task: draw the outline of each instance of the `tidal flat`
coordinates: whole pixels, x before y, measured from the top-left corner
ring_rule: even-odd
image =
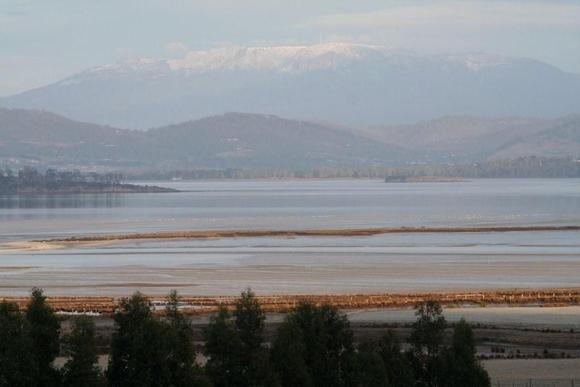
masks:
[[[154,183],[181,190],[174,193],[33,196],[0,197],[0,296],[23,296],[34,286],[43,287],[50,296],[125,296],[137,290],[160,297],[173,288],[186,295],[235,295],[248,286],[260,294],[336,294],[470,290],[571,288],[580,286],[580,233],[574,229],[580,225],[580,179],[490,179],[447,183],[409,183],[389,184],[374,180],[280,181],[214,181]],[[175,233],[183,230],[198,233],[216,233],[195,239],[188,238],[105,240],[108,235]],[[362,230],[347,236],[336,233],[319,233],[315,230]],[[221,235],[232,230],[256,230],[257,235]],[[304,235],[284,234],[284,230],[308,230]],[[370,233],[363,230],[398,230],[394,233]],[[85,237],[90,243],[70,242]],[[465,230],[458,234],[442,230]],[[492,232],[498,228],[509,232]],[[400,232],[411,229],[422,232]]]

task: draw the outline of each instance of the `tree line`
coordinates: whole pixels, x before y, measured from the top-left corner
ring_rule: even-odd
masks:
[[[486,178],[580,178],[580,160],[576,158],[551,158],[543,157],[529,156],[512,159],[499,159],[480,162],[461,164],[423,164],[387,169],[384,176],[426,177]]]
[[[444,344],[444,334],[447,324],[439,304],[431,300],[417,305],[415,322],[405,351],[390,330],[379,340],[355,343],[347,316],[330,305],[300,304],[286,316],[269,344],[265,340],[265,315],[251,290],[243,292],[232,310],[221,308],[210,320],[203,332],[203,365],[199,361],[194,345],[193,331],[188,319],[181,311],[176,291],[169,294],[164,315],[154,314],[151,302],[139,292],[122,300],[114,316],[114,329],[106,371],[97,366],[98,359],[94,321],[88,317],[75,318],[71,332],[61,336],[59,319],[47,303],[42,290],[34,288],[25,311],[20,311],[16,304],[4,301],[0,303],[0,386],[14,386],[145,387],[207,387],[293,387],[297,386],[316,387],[340,386],[367,387],[480,387],[490,386],[489,377],[477,360],[473,333],[469,324],[462,320],[454,327],[451,345]],[[60,354],[68,359],[62,368],[54,367],[55,359]]]
[[[56,189],[60,187],[77,186],[100,186],[107,187],[120,185],[123,179],[123,175],[119,173],[107,173],[101,174],[94,172],[83,174],[78,170],[68,171],[61,171],[54,169],[47,169],[43,172],[28,166],[18,170],[13,170],[9,168],[0,168],[0,193],[10,193],[25,189],[44,190],[48,191]]]
[[[283,179],[324,179],[329,178],[380,179],[391,176],[416,177],[492,178],[580,178],[580,161],[576,158],[558,158],[527,156],[514,159],[500,159],[477,162],[454,163],[418,162],[400,166],[386,166],[350,167],[346,166],[334,167],[316,167],[305,169],[271,169],[265,168],[243,169],[212,169],[152,170],[148,169],[125,171],[135,180],[159,180],[182,179],[188,180],[207,179],[255,179],[260,178]]]

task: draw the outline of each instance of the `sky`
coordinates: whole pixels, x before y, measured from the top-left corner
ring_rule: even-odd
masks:
[[[0,0],[0,96],[10,95],[59,80],[89,67],[142,57],[163,58],[183,56],[188,50],[207,49],[231,45],[246,46],[293,45],[333,42],[354,42],[375,44],[411,50],[424,54],[471,52],[486,52],[504,55],[534,58],[554,65],[566,71],[580,73],[580,0],[355,0],[83,0]]]

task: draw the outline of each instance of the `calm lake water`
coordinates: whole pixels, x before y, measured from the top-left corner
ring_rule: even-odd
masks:
[[[368,237],[254,238],[189,241],[157,241],[125,242],[42,251],[0,250],[0,294],[21,294],[35,284],[57,294],[126,294],[137,289],[150,293],[164,293],[172,288],[191,294],[230,294],[250,285],[261,293],[309,293],[531,287],[580,286],[580,235],[576,232],[519,232],[515,233],[423,234],[397,234]],[[580,179],[477,180],[455,183],[403,183],[387,184],[381,181],[235,181],[162,183],[186,192],[159,194],[0,196],[0,243],[86,234],[174,230],[243,229],[285,229],[400,226],[580,225]]]
[[[5,239],[33,238],[95,233],[107,233],[183,229],[279,229],[323,227],[426,226],[497,225],[580,224],[580,179],[533,180],[529,179],[505,180],[478,180],[456,183],[415,183],[387,184],[380,181],[231,181],[158,183],[187,192],[160,194],[126,194],[42,195],[0,196],[0,235]]]

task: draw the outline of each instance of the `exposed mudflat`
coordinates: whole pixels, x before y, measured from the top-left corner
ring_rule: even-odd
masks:
[[[386,234],[445,233],[483,233],[565,231],[580,231],[580,226],[576,225],[558,226],[544,225],[542,226],[530,226],[458,227],[398,227],[364,228],[322,229],[276,230],[217,230],[195,231],[179,231],[144,233],[116,234],[84,236],[76,236],[35,241],[30,241],[31,246],[35,243],[47,244],[56,243],[59,247],[64,242],[70,245],[74,243],[136,240],[191,239],[226,238],[251,238],[266,237],[283,238],[306,237],[344,237],[367,236]]]
[[[386,184],[381,181],[239,181],[170,183],[168,187],[181,190],[177,193],[93,195],[16,195],[0,197],[0,295],[25,296],[33,286],[44,287],[50,296],[125,296],[137,290],[160,297],[173,288],[186,295],[235,295],[248,286],[263,295],[290,294],[361,294],[395,292],[470,291],[519,288],[524,289],[571,288],[579,287],[580,257],[580,180],[574,179],[481,180],[453,183]]]

